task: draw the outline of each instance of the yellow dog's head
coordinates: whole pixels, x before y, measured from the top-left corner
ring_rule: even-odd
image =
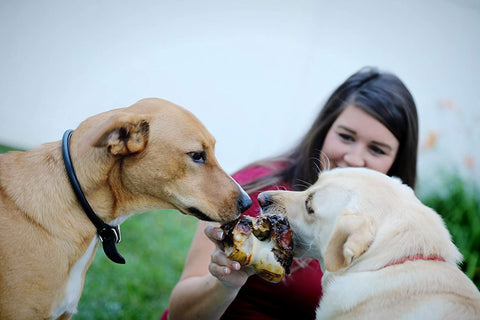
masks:
[[[452,263],[458,263],[461,259],[461,255],[451,241],[451,237],[443,221],[438,214],[421,203],[416,197],[413,190],[399,180],[366,168],[339,168],[322,172],[314,185],[302,192],[284,191],[268,191],[259,195],[258,199],[265,213],[278,213],[287,215],[294,233],[295,247],[295,256],[308,256],[319,260],[323,268],[332,272],[354,267],[358,270],[368,270],[372,268],[379,268],[404,257],[413,255],[438,256]]]

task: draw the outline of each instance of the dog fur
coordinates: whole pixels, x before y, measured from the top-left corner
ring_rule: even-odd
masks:
[[[81,123],[72,135],[70,149],[74,169],[86,197],[93,209],[103,221],[112,225],[118,225],[130,215],[156,209],[177,209],[182,213],[224,223],[237,218],[251,203],[249,197],[219,165],[214,154],[215,140],[199,120],[187,110],[165,100],[152,98],[142,100],[127,108],[116,109],[90,117]],[[60,141],[45,144],[28,152],[11,152],[0,155],[0,319],[68,319],[74,314],[82,291],[85,274],[94,256],[98,243],[95,228],[79,205],[68,180],[64,166]]]
[[[322,281],[323,295],[317,310],[317,319],[480,319],[480,293],[474,284],[457,266],[462,258],[440,216],[417,199],[412,189],[396,179],[366,168],[343,168],[322,172],[317,182],[304,192],[280,191],[268,191],[259,195],[258,199],[265,213],[279,213],[287,215],[294,233],[295,256],[310,257],[319,260],[324,274]]]

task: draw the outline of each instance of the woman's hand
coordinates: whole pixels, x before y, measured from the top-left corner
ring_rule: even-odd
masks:
[[[210,222],[200,221],[194,235],[181,277],[171,294],[169,306],[169,319],[219,319],[238,294],[238,292],[253,271],[248,268],[242,268],[239,263],[231,260],[225,254],[222,241],[224,237],[223,230]]]
[[[238,289],[244,285],[250,275],[254,274],[253,269],[246,267],[242,267],[239,262],[229,259],[224,252],[223,240],[225,235],[224,231],[220,228],[213,225],[208,225],[204,230],[206,235],[215,245],[215,249],[211,255],[211,260],[209,266],[209,272],[226,286]]]

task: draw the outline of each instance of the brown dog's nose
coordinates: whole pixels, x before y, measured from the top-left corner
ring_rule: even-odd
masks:
[[[244,192],[243,191],[240,197],[237,201],[237,207],[239,212],[242,213],[248,209],[252,205],[252,201],[250,197]]]
[[[273,202],[272,198],[268,192],[263,192],[259,194],[257,198],[258,201],[260,206],[263,208],[265,208],[272,204]]]

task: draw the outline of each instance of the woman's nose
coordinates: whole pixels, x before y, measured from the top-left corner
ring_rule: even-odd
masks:
[[[358,147],[350,149],[348,152],[346,152],[344,156],[344,160],[349,167],[365,167],[366,163],[363,150],[359,147]]]

